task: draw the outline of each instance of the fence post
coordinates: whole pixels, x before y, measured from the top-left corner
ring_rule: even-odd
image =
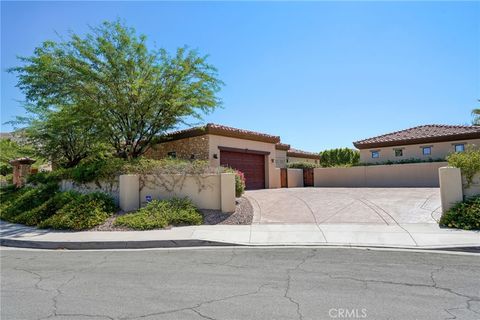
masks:
[[[139,187],[139,176],[132,174],[128,174],[126,175],[120,175],[119,180],[119,201],[120,207],[124,212],[133,211],[139,209],[139,205],[140,201],[139,196],[140,192]]]
[[[444,213],[450,209],[455,203],[463,200],[462,180],[460,168],[448,167],[440,167],[439,170],[439,174],[440,192],[441,198],[442,212]]]
[[[221,202],[221,212],[235,212],[236,207],[235,186],[235,173],[221,173],[220,178],[220,184],[221,188],[220,192]]]

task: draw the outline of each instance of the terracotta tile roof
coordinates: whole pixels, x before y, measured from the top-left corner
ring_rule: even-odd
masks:
[[[278,150],[283,150],[288,151],[290,149],[290,145],[288,144],[281,143],[277,143],[275,147]]]
[[[163,142],[191,137],[199,136],[207,134],[217,135],[236,138],[265,142],[270,143],[275,143],[275,144],[280,142],[280,137],[258,132],[225,126],[211,123],[205,124],[207,125],[182,130],[176,131],[169,133],[165,136],[160,138],[158,142]]]
[[[354,146],[360,149],[414,144],[449,141],[468,139],[480,139],[480,126],[439,125],[424,125],[415,127],[382,135],[366,139],[353,142]]]
[[[314,153],[301,150],[292,148],[290,148],[287,152],[287,156],[303,158],[314,159],[320,159],[320,157],[319,153]]]

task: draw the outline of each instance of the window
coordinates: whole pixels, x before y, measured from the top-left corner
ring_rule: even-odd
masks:
[[[173,158],[175,159],[176,157],[176,152],[174,151],[170,152],[168,152],[167,155],[168,157]]]
[[[431,147],[422,147],[422,151],[423,155],[431,155]]]
[[[396,149],[394,150],[395,154],[395,157],[402,157],[403,155],[403,150],[401,149]]]
[[[379,158],[379,151],[371,151],[371,157],[375,159],[375,158]]]
[[[463,144],[455,144],[455,152],[464,152],[465,150],[465,145]]]

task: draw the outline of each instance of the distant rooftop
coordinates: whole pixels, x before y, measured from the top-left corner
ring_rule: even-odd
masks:
[[[403,145],[426,143],[435,142],[450,141],[466,139],[480,139],[480,126],[441,125],[431,124],[433,125],[423,125],[374,137],[353,142],[354,146],[359,149],[363,149],[381,147]]]
[[[320,154],[318,153],[309,152],[297,149],[291,148],[287,151],[287,156],[293,157],[297,157],[315,159],[320,160]]]

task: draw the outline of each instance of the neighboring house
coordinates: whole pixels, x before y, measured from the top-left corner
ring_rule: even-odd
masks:
[[[280,137],[262,133],[229,127],[210,123],[204,126],[187,129],[170,133],[160,139],[144,156],[151,158],[158,159],[169,157],[184,159],[193,159],[208,160],[211,166],[215,167],[222,166],[228,166],[242,171],[245,175],[247,189],[259,189],[280,187],[277,185],[279,180],[277,168],[282,161],[290,161],[287,155],[283,156],[278,148],[289,148],[283,151],[289,153],[290,145],[280,144]],[[312,159],[306,152],[304,158],[298,157],[298,159]]]
[[[451,153],[464,151],[467,145],[476,145],[480,146],[480,126],[433,125],[423,125],[367,139],[354,142],[354,146],[360,150],[360,162],[365,163],[382,163],[388,161],[398,161],[410,159],[431,160],[443,159]]]

